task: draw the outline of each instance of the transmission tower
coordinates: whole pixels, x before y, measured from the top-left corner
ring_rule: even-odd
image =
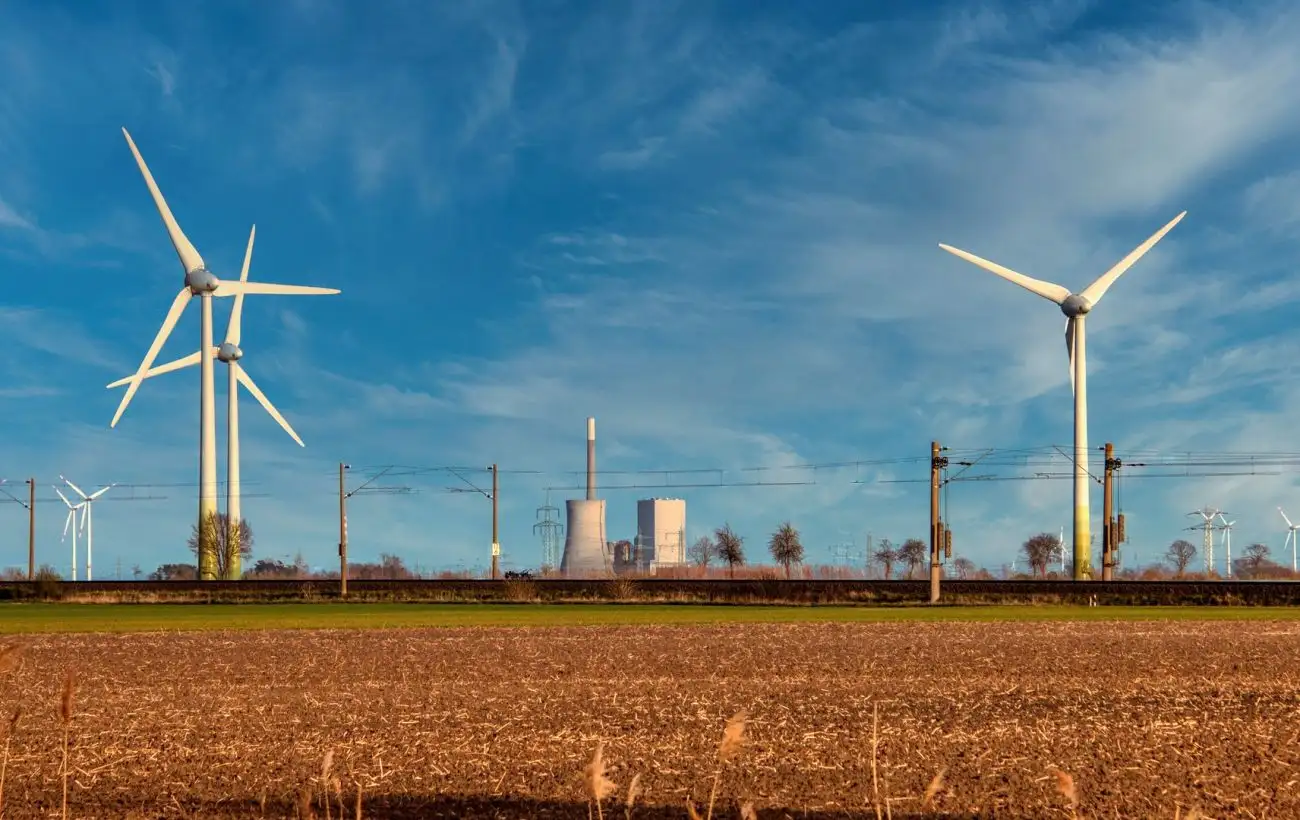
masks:
[[[558,508],[550,505],[548,489],[545,505],[536,509],[537,517],[542,519],[532,527],[535,534],[539,534],[542,542],[542,565],[551,569],[558,569],[561,559],[560,550],[563,542],[564,526],[558,520]],[[557,518],[552,518],[553,513]]]
[[[1203,520],[1200,526],[1194,525],[1186,529],[1191,531],[1202,530],[1203,534],[1203,541],[1202,550],[1206,574],[1214,572],[1215,559],[1214,552],[1214,541],[1215,519],[1223,512],[1208,505],[1202,509],[1189,512],[1187,516],[1199,517]]]

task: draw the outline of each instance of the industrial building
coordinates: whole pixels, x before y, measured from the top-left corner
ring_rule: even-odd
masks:
[[[653,498],[637,500],[637,535],[634,544],[634,561],[638,571],[654,573],[661,567],[674,567],[686,564],[686,503],[684,499],[674,498]]]

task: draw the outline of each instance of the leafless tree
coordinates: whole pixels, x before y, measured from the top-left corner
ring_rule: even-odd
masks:
[[[787,579],[791,578],[791,568],[792,564],[803,562],[804,548],[801,543],[799,534],[789,521],[785,521],[772,535],[769,544],[769,549],[775,561],[784,567]]]
[[[1271,551],[1269,547],[1262,543],[1253,543],[1246,548],[1243,556],[1240,560],[1243,573],[1251,577],[1257,575],[1262,567],[1268,562]]]
[[[229,519],[225,512],[216,512],[208,515],[204,521],[204,527],[207,531],[208,539],[216,547],[217,578],[235,580],[229,576],[236,555],[243,559],[251,556],[254,542],[253,530],[247,519],[241,519],[237,526],[233,527],[228,526]],[[197,521],[193,526],[187,545],[191,552],[197,557],[199,552],[200,540],[199,526]]]
[[[1175,569],[1176,576],[1181,578],[1197,553],[1196,547],[1190,542],[1183,539],[1178,539],[1171,543],[1166,553],[1165,558]]]
[[[965,557],[959,557],[953,560],[953,568],[958,580],[967,580],[976,573],[977,568],[973,561]]]
[[[875,551],[872,556],[876,563],[880,564],[883,570],[885,581],[891,578],[894,565],[900,560],[899,550],[895,549],[889,538],[882,538],[879,543],[879,547]]]
[[[1060,542],[1057,535],[1047,532],[1043,532],[1030,537],[1022,546],[1022,551],[1030,567],[1032,574],[1037,574],[1041,577],[1046,577],[1048,565],[1053,556],[1057,554],[1060,547]]]
[[[745,559],[743,549],[743,538],[735,533],[727,523],[722,528],[718,528],[714,534],[716,556],[728,565],[730,577],[734,578],[735,567],[745,564]]]
[[[715,546],[712,540],[709,536],[705,535],[700,538],[689,547],[687,551],[688,560],[701,567],[707,569],[716,552]]]
[[[907,575],[909,579],[913,578],[915,571],[925,563],[927,559],[928,547],[921,539],[911,538],[906,540],[898,550],[899,558],[907,565]]]

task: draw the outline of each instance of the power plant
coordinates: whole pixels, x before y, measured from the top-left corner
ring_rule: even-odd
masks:
[[[570,499],[566,501],[567,526],[564,550],[560,568],[561,575],[565,577],[586,577],[609,574],[611,569],[606,539],[606,519],[605,500],[596,500],[595,433],[595,418],[590,416],[587,420],[587,476],[585,500]]]
[[[685,499],[671,498],[640,499],[637,503],[637,535],[634,547],[634,567],[636,571],[653,573],[661,566],[680,566],[686,561],[685,548],[686,504]]]

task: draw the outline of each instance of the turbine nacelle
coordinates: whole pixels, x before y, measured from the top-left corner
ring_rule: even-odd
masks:
[[[204,267],[199,267],[187,272],[185,276],[185,286],[195,295],[201,296],[207,294],[212,294],[217,290],[221,283],[217,277]]]
[[[1063,314],[1071,319],[1080,317],[1086,314],[1093,308],[1093,304],[1086,298],[1077,294],[1069,294],[1060,304],[1060,308]]]
[[[216,358],[221,361],[229,364],[238,360],[243,357],[243,352],[237,345],[228,341],[223,343],[216,349]]]

